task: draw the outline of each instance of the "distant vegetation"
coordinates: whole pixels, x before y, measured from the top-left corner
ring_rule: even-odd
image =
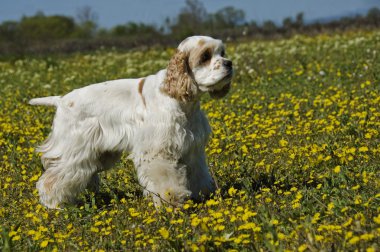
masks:
[[[294,34],[302,33],[310,34],[359,29],[371,29],[380,27],[380,8],[371,8],[365,16],[346,17],[325,23],[319,23],[305,24],[303,13],[297,14],[295,18],[289,16],[283,20],[282,25],[278,25],[269,20],[259,24],[254,21],[247,21],[243,10],[232,7],[225,7],[214,13],[208,13],[201,2],[197,0],[187,0],[185,6],[175,18],[167,18],[162,26],[132,22],[118,25],[109,29],[99,28],[97,24],[97,15],[89,6],[79,9],[76,18],[58,15],[48,16],[41,12],[29,17],[25,16],[19,21],[6,21],[0,24],[0,55],[15,55],[57,52],[63,53],[97,49],[102,47],[109,48],[129,49],[135,47],[159,45],[173,45],[185,37],[195,34],[206,34],[228,40],[236,40],[244,38],[265,38],[288,37]]]

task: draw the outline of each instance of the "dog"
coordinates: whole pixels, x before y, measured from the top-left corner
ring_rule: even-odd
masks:
[[[41,203],[48,208],[59,208],[60,204],[75,203],[77,195],[87,189],[97,191],[100,183],[98,173],[112,167],[120,158],[123,151],[128,152],[137,172],[138,180],[144,191],[144,196],[151,196],[156,207],[161,206],[164,202],[179,206],[187,199],[199,200],[215,192],[216,187],[207,165],[205,150],[211,130],[208,120],[200,108],[200,96],[208,92],[212,98],[221,98],[229,92],[233,73],[232,61],[225,58],[225,48],[222,41],[206,36],[192,36],[181,42],[166,68],[153,75],[136,79],[119,79],[91,85],[77,89],[63,96],[54,96],[32,99],[28,102],[32,105],[56,106],[56,111],[51,132],[46,140],[37,150],[42,153],[41,159],[45,170],[36,185],[39,193]]]

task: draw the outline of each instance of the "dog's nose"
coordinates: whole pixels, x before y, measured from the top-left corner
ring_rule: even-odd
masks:
[[[224,60],[223,63],[224,66],[228,68],[232,68],[232,61],[228,60]]]

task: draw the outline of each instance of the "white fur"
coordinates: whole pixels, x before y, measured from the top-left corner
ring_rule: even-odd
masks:
[[[104,82],[77,89],[61,97],[56,96],[32,99],[30,105],[52,105],[57,107],[51,134],[38,151],[43,153],[42,160],[45,170],[37,183],[41,203],[50,208],[56,208],[62,203],[73,203],[76,196],[86,188],[97,190],[99,183],[98,172],[111,168],[119,159],[122,152],[127,151],[134,163],[140,184],[144,189],[144,195],[152,195],[156,207],[162,204],[161,200],[180,205],[188,196],[199,200],[201,195],[206,196],[215,191],[215,185],[207,167],[205,149],[211,130],[207,119],[200,109],[199,98],[184,103],[173,98],[161,91],[166,75],[166,68],[153,75],[140,79],[123,79]],[[208,37],[191,37],[187,42],[186,49],[182,48],[185,44],[180,45],[179,50],[189,50],[196,46],[196,39],[201,38],[215,41]]]

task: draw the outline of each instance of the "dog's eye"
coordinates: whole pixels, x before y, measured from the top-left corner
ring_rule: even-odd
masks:
[[[223,49],[220,54],[222,58],[223,57],[225,56],[225,50]]]
[[[207,51],[203,53],[201,57],[200,63],[204,63],[210,60],[211,58],[211,53],[208,51]]]

